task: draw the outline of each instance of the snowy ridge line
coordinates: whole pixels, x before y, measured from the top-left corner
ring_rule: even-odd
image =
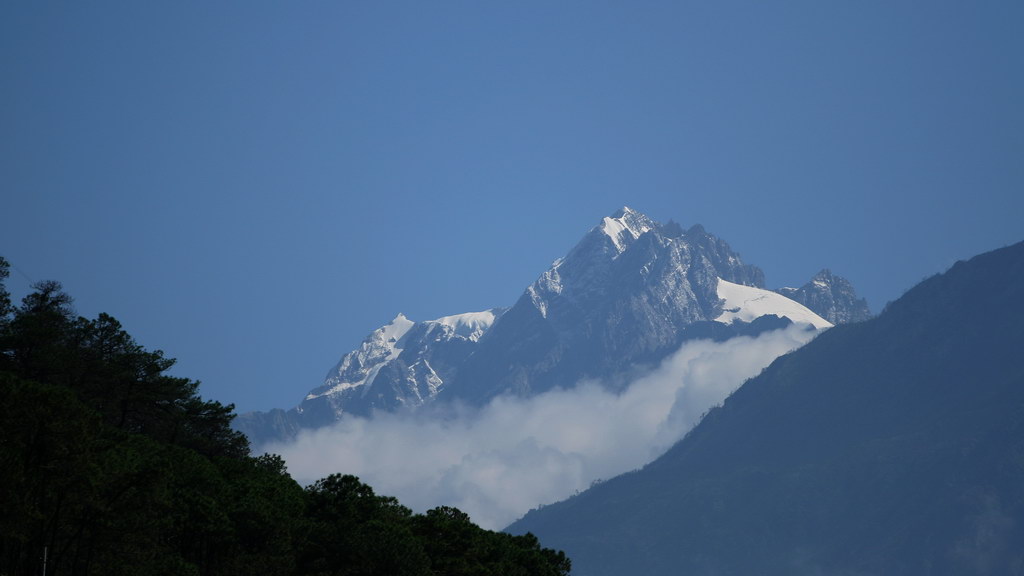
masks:
[[[722,314],[715,318],[715,321],[728,324],[738,320],[748,323],[761,316],[769,314],[785,317],[798,324],[809,324],[818,329],[831,328],[832,324],[801,304],[777,293],[768,290],[737,284],[718,278],[717,295],[724,301]]]
[[[604,218],[597,228],[609,237],[619,254],[623,253],[629,246],[624,244],[624,234],[628,234],[628,244],[653,228],[648,222],[646,217],[625,205],[616,215]]]
[[[365,398],[382,369],[400,357],[408,345],[406,340],[416,326],[425,326],[424,337],[431,336],[438,329],[444,331],[440,338],[445,340],[462,339],[474,342],[478,341],[504,311],[503,309],[491,309],[486,311],[457,314],[417,323],[400,313],[388,324],[374,331],[361,344],[358,350],[348,353],[329,373],[324,385],[306,396],[304,400],[313,400],[322,396],[335,395],[350,389],[362,388],[360,396]],[[430,388],[435,391],[444,383],[428,363],[423,363],[429,371]],[[420,363],[414,361],[413,366]]]

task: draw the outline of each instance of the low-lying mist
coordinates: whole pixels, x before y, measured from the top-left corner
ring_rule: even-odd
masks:
[[[529,398],[499,397],[480,409],[449,405],[428,407],[411,413],[376,413],[371,418],[345,417],[334,426],[301,433],[294,442],[263,447],[284,457],[293,476],[303,484],[336,472],[357,475],[381,494],[394,496],[418,513],[443,504],[458,507],[484,528],[501,529],[536,506],[561,500],[597,482],[642,466],[659,456],[696,424],[702,415],[778,357],[808,342],[817,333],[795,326],[754,337],[741,337],[718,343],[704,340],[686,342],[657,368],[634,379],[622,393],[610,393],[597,382],[582,382],[571,388],[552,390]]]

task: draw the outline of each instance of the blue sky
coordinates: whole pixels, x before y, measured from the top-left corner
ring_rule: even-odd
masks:
[[[74,297],[80,314],[112,313],[144,345],[179,359],[178,374],[203,381],[203,394],[248,410],[292,406],[370,331],[402,312],[418,320],[512,304],[526,286],[602,217],[627,204],[662,222],[701,223],[766,272],[768,286],[799,285],[824,266],[850,279],[875,311],[923,278],[975,254],[1024,239],[1024,8],[1021,2],[676,2],[8,2],[0,6],[0,253],[16,266],[8,285],[20,297],[31,280],[58,279]]]

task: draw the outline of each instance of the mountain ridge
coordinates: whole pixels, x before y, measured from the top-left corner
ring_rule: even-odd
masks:
[[[748,381],[671,449],[643,469],[609,480],[571,499],[534,511],[508,528],[513,534],[528,530],[568,551],[580,575],[589,576],[620,573],[687,574],[1011,574],[1024,566],[1024,369],[1017,359],[1024,329],[1024,243],[974,257],[918,284],[871,321],[838,326],[771,364],[761,375]]]
[[[870,318],[871,314],[865,299],[857,297],[852,285],[848,280],[834,274],[828,269],[823,269],[807,283],[799,288],[779,288],[777,292],[814,310],[821,316],[833,324],[841,324],[864,321]]]
[[[303,429],[328,425],[347,413],[367,416],[375,410],[407,409],[445,398],[480,405],[501,394],[530,395],[585,379],[599,379],[614,386],[639,365],[653,366],[691,337],[719,338],[776,328],[779,324],[766,321],[751,324],[752,316],[723,328],[717,320],[725,314],[718,280],[764,290],[764,273],[756,266],[745,264],[729,245],[697,224],[685,230],[673,221],[663,225],[626,206],[593,226],[565,256],[557,260],[526,288],[513,307],[482,312],[489,320],[476,324],[472,339],[459,334],[441,321],[467,317],[459,315],[415,323],[401,315],[369,335],[359,348],[343,356],[321,386],[310,392],[296,409],[243,414],[236,425],[257,443],[290,438]],[[823,327],[820,323],[800,312],[797,320]],[[834,308],[846,301],[826,300]]]

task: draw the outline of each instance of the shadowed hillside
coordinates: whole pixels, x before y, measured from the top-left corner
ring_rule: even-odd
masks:
[[[514,533],[530,531],[573,556],[578,575],[611,574],[1018,574],[1024,572],[1024,363],[1024,247],[1022,243],[973,258],[917,285],[872,321],[833,328],[802,349],[780,359],[740,389],[669,452],[643,470],[614,479],[569,500],[531,513],[509,528]]]

